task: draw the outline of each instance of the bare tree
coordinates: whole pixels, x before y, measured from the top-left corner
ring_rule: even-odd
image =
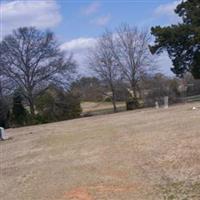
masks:
[[[136,97],[137,99],[137,95],[139,91],[139,82],[144,74],[148,71],[154,62],[151,54],[148,47],[150,41],[150,37],[147,30],[141,30],[136,27],[131,27],[126,24],[122,24],[117,30],[117,32],[115,36],[115,41],[113,44],[112,51],[116,61],[120,68],[121,73],[124,80],[129,83],[130,87],[133,92],[135,98]]]
[[[23,94],[29,104],[31,114],[34,115],[35,114],[34,101],[35,97],[46,87],[52,82],[58,81],[60,82],[65,81],[67,77],[74,72],[76,66],[73,60],[71,55],[66,57],[65,53],[60,50],[59,45],[54,36],[52,32],[48,31],[42,32],[33,27],[24,27],[13,31],[13,33],[7,36],[1,41],[0,46],[0,72],[15,83],[15,85],[23,91]]]
[[[6,77],[5,76],[0,74],[0,98],[2,98],[9,95],[11,92],[13,87],[13,83]]]
[[[116,82],[119,77],[119,72],[118,67],[112,52],[113,34],[110,32],[106,31],[98,40],[96,45],[95,48],[90,51],[89,64],[91,68],[96,74],[100,80],[102,80],[109,89],[111,91],[113,108],[114,112],[118,111],[117,110],[116,103]]]

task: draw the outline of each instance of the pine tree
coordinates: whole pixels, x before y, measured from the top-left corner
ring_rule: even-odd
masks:
[[[167,51],[172,61],[174,66],[171,70],[178,76],[182,77],[186,72],[190,72],[195,79],[200,79],[200,0],[186,0],[188,1],[183,1],[179,4],[174,12],[182,18],[182,23],[165,27],[155,26],[157,27],[152,27],[152,33],[155,37],[155,45],[150,47],[151,53],[160,53],[164,50]]]

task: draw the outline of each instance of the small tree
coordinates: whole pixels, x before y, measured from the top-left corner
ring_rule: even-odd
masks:
[[[9,120],[10,114],[9,107],[4,98],[1,97],[0,100],[0,127],[8,128],[9,126]]]
[[[25,125],[25,124],[27,121],[27,112],[23,105],[22,101],[23,99],[21,94],[20,91],[15,91],[13,98],[13,103],[12,112],[13,122],[18,125]]]

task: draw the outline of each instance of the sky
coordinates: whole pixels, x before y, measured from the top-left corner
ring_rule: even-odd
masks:
[[[122,23],[127,23],[133,26],[138,26],[142,28],[150,28],[153,26],[159,25],[163,26],[178,23],[180,20],[174,12],[175,7],[181,0],[4,0],[0,2],[0,26],[0,40],[6,35],[12,32],[13,29],[24,26],[34,26],[42,30],[50,29],[54,32],[61,45],[61,49],[72,52],[79,65],[79,71],[85,75],[89,73],[87,69],[87,62],[86,55],[89,48],[94,47],[96,39],[103,33],[105,29],[109,29],[113,30]],[[166,52],[158,57],[158,70],[168,75],[172,75],[170,68],[173,66]]]

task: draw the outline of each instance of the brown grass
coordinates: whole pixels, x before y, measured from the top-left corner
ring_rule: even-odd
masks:
[[[100,114],[112,113],[113,111],[113,106],[111,102],[82,102],[81,105],[83,113],[84,114],[91,114],[95,115]],[[117,102],[116,104],[117,108],[119,111],[124,110],[125,110],[125,102]]]
[[[5,132],[14,139],[3,142],[0,142],[0,197],[4,200],[122,200],[192,200],[200,200],[200,194],[200,114],[200,109],[192,110],[192,106],[199,106],[198,103],[170,107],[169,109],[146,109],[109,115],[99,116],[37,126],[33,126],[15,129],[10,129]]]

